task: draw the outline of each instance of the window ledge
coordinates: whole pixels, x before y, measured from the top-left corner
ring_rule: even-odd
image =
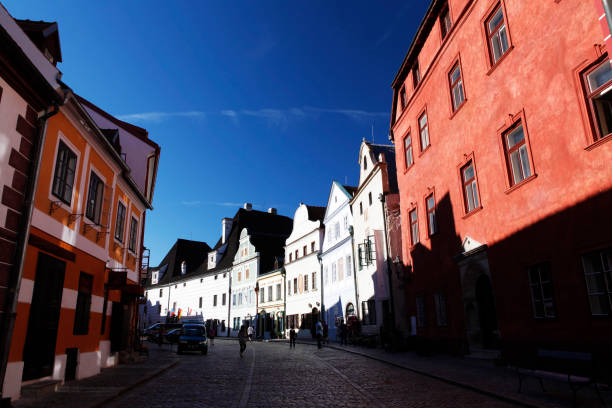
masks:
[[[481,204],[480,206],[474,209],[468,213],[464,214],[462,217],[462,219],[466,219],[479,212],[483,209],[483,206]]]
[[[537,178],[537,174],[535,172],[534,174],[518,183],[505,190],[505,194],[509,194],[522,186],[528,183],[534,179]]]
[[[499,60],[494,63],[496,64],[491,65],[489,69],[486,74],[488,76],[492,74],[492,73],[501,63],[514,48],[514,45],[511,45],[506,52]]]
[[[403,174],[406,174],[415,164],[414,160],[411,165],[403,170]]]
[[[449,117],[449,120],[452,120],[457,113],[465,106],[468,100],[467,98],[466,98],[457,109],[453,111]],[[452,99],[451,101],[451,109],[452,107]]]
[[[586,147],[585,148],[586,151],[590,151],[595,149],[600,146],[606,143],[611,140],[612,140],[612,134],[610,134],[600,139]]]
[[[431,147],[431,144],[429,144],[425,149],[420,151],[418,156],[419,158],[425,154]]]

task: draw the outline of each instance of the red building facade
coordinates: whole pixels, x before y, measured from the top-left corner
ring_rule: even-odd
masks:
[[[606,47],[607,23],[598,19],[603,12],[602,3],[567,1],[433,0],[393,83],[394,94],[390,136],[395,143],[402,216],[403,253],[407,271],[406,314],[414,333],[448,349],[464,353],[484,348],[534,347],[544,345],[573,349],[596,349],[612,336],[612,213],[612,97],[612,72]]]

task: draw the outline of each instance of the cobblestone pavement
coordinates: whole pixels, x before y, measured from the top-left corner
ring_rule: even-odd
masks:
[[[309,345],[298,345],[296,349],[290,349],[286,343],[249,343],[244,358],[239,358],[238,343],[230,340],[218,341],[206,356],[194,354],[180,356],[180,363],[162,374],[122,395],[105,406],[117,408],[133,408],[139,406],[167,408],[180,407],[267,407],[271,406],[294,407],[453,407],[507,407],[511,404],[490,397],[360,356],[328,348],[318,349]]]

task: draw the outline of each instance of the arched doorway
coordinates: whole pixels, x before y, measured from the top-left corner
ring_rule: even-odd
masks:
[[[498,347],[498,338],[497,334],[498,326],[494,299],[491,282],[487,275],[481,275],[476,282],[475,294],[477,305],[482,344],[483,348],[493,348]]]

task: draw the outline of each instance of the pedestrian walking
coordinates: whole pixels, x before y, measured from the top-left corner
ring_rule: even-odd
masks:
[[[214,339],[216,335],[216,332],[213,326],[212,325],[209,331],[209,335],[210,345],[213,346],[214,346]]]
[[[322,322],[323,328],[323,340],[325,344],[329,344],[328,331],[328,326],[326,322],[324,321]]]
[[[249,342],[252,342],[253,332],[253,327],[250,325],[249,325],[247,330]]]
[[[342,318],[342,320],[340,324],[340,339],[341,345],[348,345],[347,340],[348,332],[348,328],[346,324]]]
[[[322,347],[323,331],[323,326],[320,320],[316,322],[316,330],[317,346],[320,350]]]
[[[294,326],[291,326],[291,329],[289,333],[290,345],[290,349],[291,347],[295,348],[297,334],[295,330]]]
[[[238,338],[240,346],[240,356],[242,359],[244,353],[246,349],[246,343],[248,336],[247,332],[247,328],[245,324],[243,324],[240,329],[238,334]]]

